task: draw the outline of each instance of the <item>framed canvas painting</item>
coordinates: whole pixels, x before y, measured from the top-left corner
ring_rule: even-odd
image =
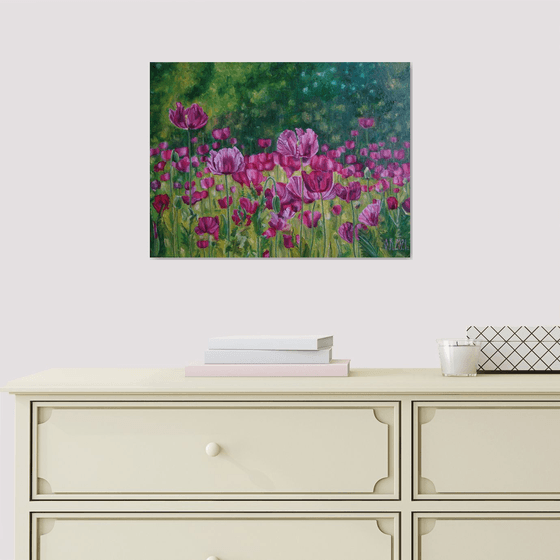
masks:
[[[156,63],[150,63],[150,256],[157,258],[409,258],[411,249],[410,63]]]

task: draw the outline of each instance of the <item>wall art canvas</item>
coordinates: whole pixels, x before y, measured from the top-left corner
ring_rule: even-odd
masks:
[[[380,62],[362,63],[155,63],[150,63],[150,256],[160,258],[409,258],[411,249],[410,84],[410,64]]]

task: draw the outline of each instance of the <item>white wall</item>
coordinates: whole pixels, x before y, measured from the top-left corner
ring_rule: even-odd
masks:
[[[1,3],[0,171],[3,189],[1,232],[3,258],[0,386],[14,378],[56,366],[181,366],[201,356],[208,336],[245,332],[334,332],[337,357],[352,357],[354,367],[437,367],[435,337],[461,336],[468,324],[557,324],[559,319],[558,260],[560,118],[558,61],[559,3],[528,2],[418,3],[227,3],[223,4],[47,3]],[[413,258],[407,261],[149,260],[147,221],[147,178],[149,61],[315,61],[411,61],[413,72]],[[12,560],[13,397],[1,395],[0,560]]]

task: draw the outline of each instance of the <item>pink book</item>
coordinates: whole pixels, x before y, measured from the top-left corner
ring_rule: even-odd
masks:
[[[185,369],[185,376],[188,377],[339,377],[348,376],[350,360],[333,360],[328,364],[205,364],[202,362],[194,362],[188,365]]]

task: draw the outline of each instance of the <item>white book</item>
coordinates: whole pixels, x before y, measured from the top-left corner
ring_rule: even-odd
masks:
[[[332,359],[332,347],[318,350],[219,350],[217,349],[205,351],[205,364],[329,364]]]
[[[212,350],[214,349],[233,350],[316,350],[325,348],[329,348],[333,346],[333,335],[281,335],[277,336],[265,335],[247,335],[245,336],[231,336],[210,338],[208,348]]]

